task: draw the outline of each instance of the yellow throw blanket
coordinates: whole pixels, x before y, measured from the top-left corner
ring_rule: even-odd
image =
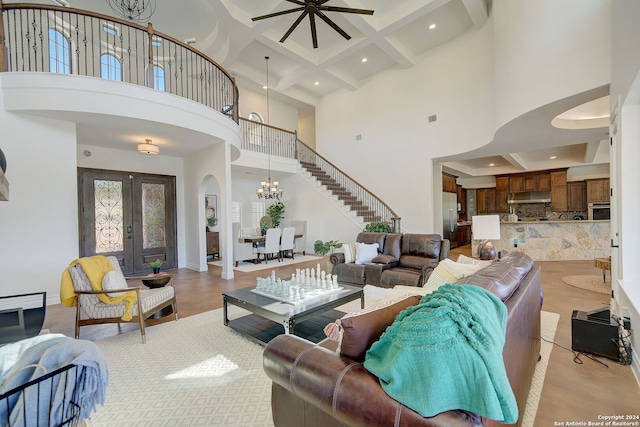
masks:
[[[76,295],[69,269],[79,263],[90,281],[92,289],[98,291],[102,290],[102,280],[107,272],[113,270],[111,263],[105,256],[98,255],[96,256],[82,258],[72,261],[62,274],[60,292],[60,299],[62,304],[69,307],[76,306]],[[117,297],[110,297],[106,294],[97,294],[98,299],[107,304],[117,304],[124,301],[126,310],[121,319],[129,322],[132,318],[131,308],[137,299],[137,295],[135,291],[131,291]]]

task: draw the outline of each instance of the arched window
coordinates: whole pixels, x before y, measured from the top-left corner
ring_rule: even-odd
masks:
[[[70,74],[71,70],[70,63],[71,63],[70,52],[70,42],[61,32],[53,28],[48,30],[49,40],[49,71],[53,73],[59,73]]]
[[[263,129],[262,125],[255,123],[248,123],[249,132],[249,144],[262,145],[263,141],[262,140],[262,135]],[[252,122],[263,123],[263,119],[261,115],[256,112],[250,112],[247,118]]]
[[[118,58],[111,54],[101,54],[101,77],[107,79],[111,80],[122,81],[122,65]]]
[[[154,88],[161,91],[165,91],[165,73],[164,68],[158,65],[154,65],[153,71],[154,79]]]

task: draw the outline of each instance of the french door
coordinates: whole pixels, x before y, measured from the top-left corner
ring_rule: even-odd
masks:
[[[115,256],[119,261],[124,274],[148,272],[152,270],[147,264],[157,259],[163,260],[162,269],[176,268],[176,226],[175,177],[171,176],[79,168],[78,173],[80,233],[80,252],[82,257],[96,255]]]

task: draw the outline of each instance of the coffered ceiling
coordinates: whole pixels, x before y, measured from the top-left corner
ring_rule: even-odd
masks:
[[[375,10],[373,15],[327,12],[327,16],[352,37],[348,41],[322,20],[316,18],[318,47],[313,49],[309,21],[305,17],[284,43],[278,42],[299,16],[298,12],[257,21],[250,18],[300,7],[297,3],[283,0],[192,0],[184,1],[156,0],[157,8],[151,19],[155,30],[180,40],[195,39],[192,46],[209,56],[234,75],[240,85],[259,92],[266,81],[265,56],[269,56],[269,81],[273,96],[302,110],[312,111],[322,97],[337,90],[357,90],[371,76],[392,68],[411,68],[428,51],[466,32],[482,27],[490,13],[491,0],[330,0],[323,4],[331,6]],[[606,139],[605,129],[601,128],[596,132],[578,131],[574,140],[550,138],[554,146],[541,145],[537,151],[525,151],[517,148],[517,136],[502,135],[490,148],[450,159],[442,159],[445,169],[469,176],[515,172],[546,167],[551,164],[560,167],[609,161],[600,141]],[[89,10],[109,15],[113,13],[105,0],[66,0],[70,7]],[[599,117],[605,124],[609,98],[590,112],[573,112],[564,118],[564,124],[571,124],[585,117]],[[56,3],[52,0],[5,0],[5,3]]]

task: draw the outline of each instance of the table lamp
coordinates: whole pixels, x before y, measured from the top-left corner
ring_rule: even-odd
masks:
[[[492,260],[497,257],[496,250],[491,241],[492,240],[500,239],[500,219],[499,215],[483,215],[479,216],[472,216],[472,229],[473,239],[480,240],[478,248],[478,255],[481,260]]]

